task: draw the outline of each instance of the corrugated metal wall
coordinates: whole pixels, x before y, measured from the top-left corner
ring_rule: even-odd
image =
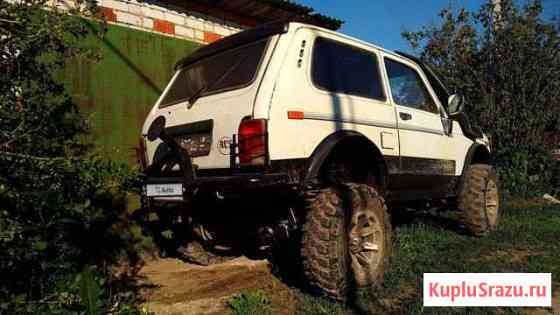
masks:
[[[85,58],[79,58],[69,61],[64,72],[64,83],[75,101],[89,118],[92,128],[92,135],[95,145],[95,150],[112,159],[134,163],[135,159],[134,147],[137,146],[141,127],[146,115],[172,75],[174,65],[177,61],[197,48],[199,44],[183,40],[114,25],[107,25],[108,29],[105,38],[89,37],[86,44],[92,46],[98,50],[102,58],[98,62]]]

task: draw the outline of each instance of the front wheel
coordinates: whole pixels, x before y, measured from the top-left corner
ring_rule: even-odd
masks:
[[[391,252],[391,227],[389,217],[384,199],[374,188],[366,185],[350,183],[313,192],[308,196],[307,205],[307,218],[303,231],[303,244],[302,251],[304,272],[313,287],[318,289],[333,299],[343,301],[347,298],[351,286],[366,287],[381,283]]]
[[[458,204],[461,215],[462,222],[469,232],[476,236],[484,236],[496,229],[499,219],[499,196],[497,175],[494,169],[491,165],[483,164],[473,164],[467,169],[462,187],[458,197]]]

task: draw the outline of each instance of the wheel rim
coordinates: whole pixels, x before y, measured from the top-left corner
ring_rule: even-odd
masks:
[[[498,190],[496,182],[493,180],[489,180],[487,183],[486,188],[484,193],[485,197],[485,212],[488,225],[489,228],[492,229],[497,225],[498,218],[499,204]]]
[[[353,214],[350,227],[349,240],[349,252],[356,283],[360,286],[368,285],[371,281],[370,276],[380,262],[381,261],[383,246],[382,242],[383,236],[382,228],[379,220],[369,211],[361,210]]]

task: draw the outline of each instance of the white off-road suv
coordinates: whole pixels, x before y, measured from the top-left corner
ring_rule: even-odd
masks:
[[[463,112],[463,97],[449,92],[430,67],[410,55],[392,51],[313,25],[298,23],[273,23],[239,33],[199,49],[179,62],[174,76],[146,119],[142,132],[141,157],[144,177],[143,206],[161,212],[175,204],[180,210],[176,213],[206,249],[227,250],[254,242],[263,251],[291,239],[300,239],[303,270],[312,285],[334,299],[344,299],[351,287],[368,286],[381,281],[391,250],[391,223],[388,213],[401,204],[445,205],[461,212],[462,226],[479,237],[494,229],[498,220],[498,193],[496,173],[491,165],[488,137],[472,128]]]

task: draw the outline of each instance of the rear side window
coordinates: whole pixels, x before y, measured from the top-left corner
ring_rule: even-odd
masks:
[[[188,99],[194,94],[203,91],[200,96],[204,96],[212,94],[240,88],[247,86],[253,82],[267,47],[268,40],[262,40],[257,42],[217,54],[187,66],[181,70],[161,102],[159,107],[162,108],[182,102]]]
[[[341,93],[369,98],[379,100],[386,100],[381,81],[377,57],[374,53],[320,37],[315,40],[313,51],[312,71],[311,69],[313,83],[319,88],[331,92]]]

